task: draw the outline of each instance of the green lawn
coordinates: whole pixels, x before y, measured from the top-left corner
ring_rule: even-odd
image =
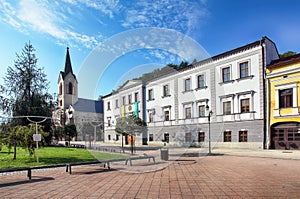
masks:
[[[105,160],[112,159],[125,158],[126,156],[121,155],[117,154],[113,154],[100,152],[96,152],[83,149],[70,148],[62,147],[47,147],[39,148],[38,153],[39,160],[39,164],[37,164],[36,157],[32,156],[30,157],[25,149],[18,148],[17,153],[17,159],[13,161],[13,149],[9,154],[7,147],[2,147],[2,150],[0,152],[0,169],[15,167],[37,166],[58,164],[76,162],[80,162],[98,160]]]

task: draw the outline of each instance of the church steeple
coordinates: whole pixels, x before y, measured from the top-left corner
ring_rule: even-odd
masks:
[[[70,56],[69,50],[68,46],[67,49],[65,61],[64,71],[61,71],[59,77],[58,81],[59,101],[59,108],[64,109],[68,108],[70,104],[71,105],[75,104],[78,100],[78,83],[76,77],[73,73]]]
[[[69,47],[67,47],[66,57],[64,71],[64,75],[66,76],[70,71],[72,75],[73,73],[72,68],[71,61],[69,53]]]

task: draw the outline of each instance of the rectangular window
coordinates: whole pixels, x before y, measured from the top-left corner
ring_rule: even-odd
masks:
[[[134,98],[135,102],[138,102],[139,98],[138,100],[138,93],[137,91],[134,95]]]
[[[231,142],[231,131],[224,131],[224,142]]]
[[[240,78],[244,78],[249,76],[249,73],[248,62],[244,62],[239,64],[240,70]]]
[[[223,68],[222,71],[222,78],[223,82],[229,82],[231,80],[230,77],[230,67],[225,67],[227,68]]]
[[[246,99],[242,99],[241,102],[241,113],[246,113],[250,112],[250,99],[248,98]]]
[[[284,137],[285,133],[284,135],[284,129],[274,129],[272,130],[273,132],[272,133],[274,134],[274,138],[273,139],[277,141],[284,141],[285,139],[284,140],[285,136]]]
[[[154,100],[153,89],[149,89],[148,92],[148,100]]]
[[[169,143],[169,135],[170,134],[166,133],[164,135],[164,141],[168,143]]]
[[[185,142],[189,142],[188,143],[192,142],[192,137],[191,133],[186,133],[185,136]]]
[[[118,98],[117,100],[116,98],[115,103],[115,108],[119,108]]]
[[[247,142],[248,140],[248,132],[246,131],[239,131],[239,142]]]
[[[300,141],[300,133],[298,133],[298,128],[297,130],[296,128],[297,131],[295,132],[294,133],[295,141]]]
[[[292,128],[286,130],[288,130],[288,141],[294,141],[294,133]]]
[[[153,113],[151,112],[149,112],[149,122],[153,122]]]
[[[165,121],[169,121],[170,119],[170,114],[169,110],[166,110],[164,113],[165,118],[164,116],[165,120]]]
[[[184,118],[189,119],[191,118],[191,107],[187,107],[189,108],[185,108],[185,115],[186,117]]]
[[[164,85],[163,88],[163,96],[165,97],[170,95],[169,89],[169,85]]]
[[[109,117],[108,116],[107,121],[108,127],[112,126],[111,125],[111,118]]]
[[[199,132],[198,135],[198,142],[204,142],[205,140],[205,132]]]
[[[199,106],[199,117],[205,117],[205,107],[206,106],[203,105]]]
[[[154,139],[153,134],[149,134],[149,140],[151,143]]]
[[[231,101],[225,101],[227,102],[223,102],[223,113],[224,115],[228,115],[231,114]]]
[[[199,75],[197,78],[197,85],[198,83],[197,88],[204,88],[205,86],[204,75]]]
[[[185,91],[190,91],[191,89],[191,80],[192,79],[188,78],[186,79],[185,80]]]
[[[132,102],[132,95],[130,95],[132,94],[128,95],[128,104],[131,104]]]
[[[122,98],[122,105],[125,105],[126,103],[126,97],[124,95]]]
[[[111,102],[107,102],[107,110],[111,110],[110,103]]]
[[[291,108],[293,105],[293,90],[292,88],[290,89],[279,90],[279,108]]]

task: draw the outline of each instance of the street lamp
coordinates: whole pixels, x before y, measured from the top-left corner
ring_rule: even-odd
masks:
[[[208,153],[210,156],[211,152],[211,139],[210,124],[210,120],[213,113],[211,110],[208,109],[211,108],[207,105],[206,104],[206,109],[208,112],[208,116],[207,114],[208,119],[208,123],[209,127],[208,131],[209,137],[209,153]]]

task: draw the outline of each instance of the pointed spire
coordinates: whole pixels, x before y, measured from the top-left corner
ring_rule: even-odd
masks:
[[[67,47],[66,59],[65,63],[64,74],[67,75],[70,71],[72,75],[73,73],[72,68],[71,61],[69,53],[69,47]]]

